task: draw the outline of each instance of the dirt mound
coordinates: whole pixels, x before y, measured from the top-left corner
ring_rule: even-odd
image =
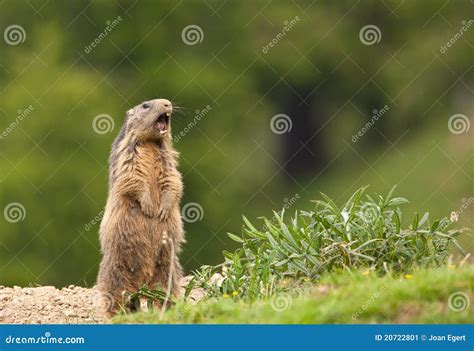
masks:
[[[60,324],[81,324],[104,323],[106,322],[102,316],[99,294],[94,288],[90,289],[71,285],[66,288],[58,289],[52,286],[35,287],[21,288],[16,286],[12,288],[0,287],[0,323],[25,324],[45,324],[49,323]]]
[[[12,288],[0,286],[0,324],[89,324],[108,323],[103,314],[104,308],[104,297],[95,288],[86,288],[70,285],[59,290],[55,286],[30,287],[23,288],[16,286]],[[204,293],[202,289],[198,288],[192,290],[188,300],[190,304],[196,303],[204,297]],[[191,276],[182,278],[181,285],[183,289],[190,282]],[[146,310],[146,303],[142,307]]]

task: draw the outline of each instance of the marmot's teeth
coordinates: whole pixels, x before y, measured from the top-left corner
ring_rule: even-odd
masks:
[[[170,113],[166,113],[166,116],[169,117],[170,117]]]

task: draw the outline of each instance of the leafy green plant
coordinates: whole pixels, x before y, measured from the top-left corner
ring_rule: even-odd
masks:
[[[131,293],[126,296],[127,300],[132,302],[136,310],[140,310],[140,300],[146,299],[147,305],[147,309],[153,309],[155,303],[161,305],[166,304],[170,304],[175,303],[165,292],[158,288],[154,289],[151,289],[146,286],[142,286],[138,291]]]
[[[289,221],[285,221],[285,211],[274,212],[272,220],[262,217],[264,227],[260,230],[244,217],[244,225],[242,235],[227,234],[232,239],[243,246],[232,253],[223,251],[225,262],[216,266],[204,266],[196,272],[190,288],[197,286],[205,289],[209,296],[226,296],[251,300],[268,297],[278,290],[285,289],[283,282],[289,280],[317,280],[322,273],[334,270],[367,269],[382,273],[409,272],[416,268],[436,267],[447,261],[450,243],[464,253],[455,238],[463,230],[449,229],[452,223],[447,217],[431,222],[427,212],[421,218],[416,214],[408,227],[402,228],[403,219],[400,206],[409,201],[405,198],[393,196],[395,188],[391,189],[387,196],[372,197],[364,194],[366,188],[361,188],[354,193],[341,208],[328,196],[322,193],[322,200],[314,201],[315,206],[312,211],[297,211]]]

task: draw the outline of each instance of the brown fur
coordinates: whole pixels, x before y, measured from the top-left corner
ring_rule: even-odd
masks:
[[[179,281],[182,276],[182,270],[178,259],[181,243],[185,242],[179,205],[183,190],[181,175],[177,169],[178,153],[172,148],[170,122],[166,134],[162,135],[153,127],[158,115],[171,111],[171,105],[168,100],[156,99],[145,103],[152,107],[146,108],[141,104],[128,111],[124,125],[113,145],[109,162],[109,192],[106,206],[100,229],[100,239],[103,256],[97,280],[99,290],[108,295],[113,302],[109,304],[109,315],[114,314],[123,301],[123,292],[134,292],[144,285],[154,289],[157,284],[166,292],[171,267],[174,272],[172,279],[172,293],[176,296],[179,292]]]

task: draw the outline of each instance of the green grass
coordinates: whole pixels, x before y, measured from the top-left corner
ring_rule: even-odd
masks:
[[[462,267],[422,269],[412,272],[410,276],[398,275],[378,275],[373,271],[338,271],[324,274],[316,284],[308,282],[298,289],[291,289],[252,303],[236,298],[222,296],[207,299],[193,306],[182,300],[166,312],[161,320],[159,311],[143,312],[116,316],[111,322],[116,323],[271,323],[291,324],[296,323],[310,324],[331,323],[474,323],[474,315],[472,311],[472,305],[459,312],[453,311],[449,306],[449,298],[454,293],[464,293],[468,301],[474,302],[474,265],[466,265]],[[461,301],[462,297],[453,301],[454,307]],[[291,279],[283,282],[291,285]]]

